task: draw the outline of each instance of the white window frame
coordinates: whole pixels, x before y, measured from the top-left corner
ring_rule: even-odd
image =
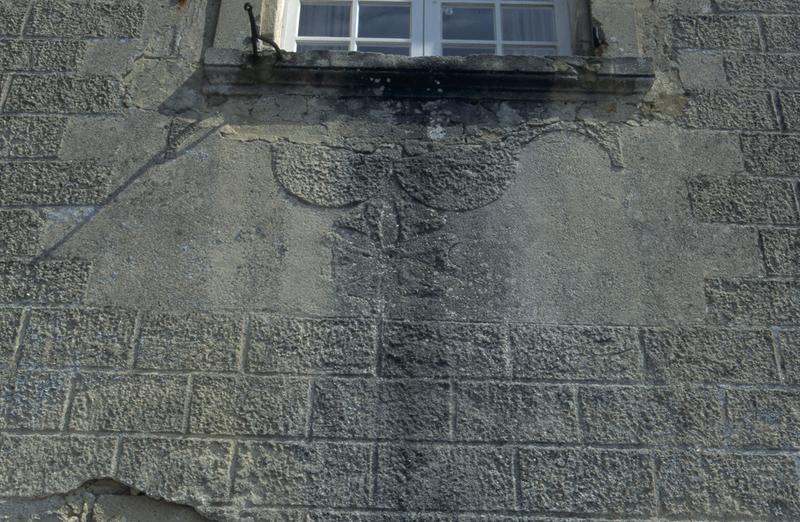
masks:
[[[281,26],[281,32],[283,36],[282,47],[289,51],[295,51],[298,43],[343,44],[351,51],[357,51],[359,43],[385,46],[398,45],[410,45],[410,56],[440,56],[442,52],[442,19],[441,12],[443,4],[492,6],[494,10],[494,28],[495,40],[446,40],[448,44],[482,47],[494,45],[496,54],[502,54],[502,45],[514,45],[556,47],[556,55],[572,55],[572,41],[570,17],[567,0],[287,0],[286,8]],[[502,6],[510,5],[554,7],[557,42],[514,42],[501,40],[502,32]],[[411,4],[411,33],[409,39],[375,38],[358,38],[359,7],[361,3],[370,4]],[[337,3],[350,5],[350,22],[351,34],[347,37],[298,37],[299,20],[301,1],[306,4],[321,3]]]

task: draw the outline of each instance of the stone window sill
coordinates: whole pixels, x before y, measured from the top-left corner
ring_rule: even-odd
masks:
[[[333,94],[340,96],[548,100],[576,100],[606,98],[641,98],[654,81],[652,60],[642,57],[536,57],[514,56],[420,57],[391,56],[371,53],[318,51],[302,53],[286,53],[283,61],[277,61],[275,55],[267,51],[255,62],[249,54],[237,49],[209,48],[204,56],[205,88],[209,94],[232,95],[257,95],[265,92],[303,94]]]

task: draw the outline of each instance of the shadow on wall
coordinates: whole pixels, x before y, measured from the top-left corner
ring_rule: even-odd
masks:
[[[36,500],[13,500],[0,503],[0,520],[9,521],[71,521],[75,520],[101,522],[203,522],[207,520],[190,507],[149,497],[126,485],[110,479],[91,480],[67,493],[54,495]]]

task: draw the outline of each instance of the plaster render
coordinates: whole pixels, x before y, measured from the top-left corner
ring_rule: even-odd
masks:
[[[240,52],[247,18],[237,2],[136,0],[0,0],[0,520],[160,520],[525,522],[530,521],[799,520],[800,373],[797,163],[798,8],[789,0],[592,0],[593,15],[605,32],[604,56],[524,60],[492,58],[406,60],[321,53],[293,57],[279,67],[268,53],[256,64]]]

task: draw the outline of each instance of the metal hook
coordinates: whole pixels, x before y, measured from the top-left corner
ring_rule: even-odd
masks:
[[[258,40],[262,41],[270,45],[274,49],[278,61],[283,61],[284,57],[283,52],[273,39],[262,37],[259,33],[259,29],[256,23],[255,16],[253,12],[253,6],[248,2],[244,4],[244,10],[248,13],[251,33],[251,39],[253,59],[255,61],[258,57]]]

